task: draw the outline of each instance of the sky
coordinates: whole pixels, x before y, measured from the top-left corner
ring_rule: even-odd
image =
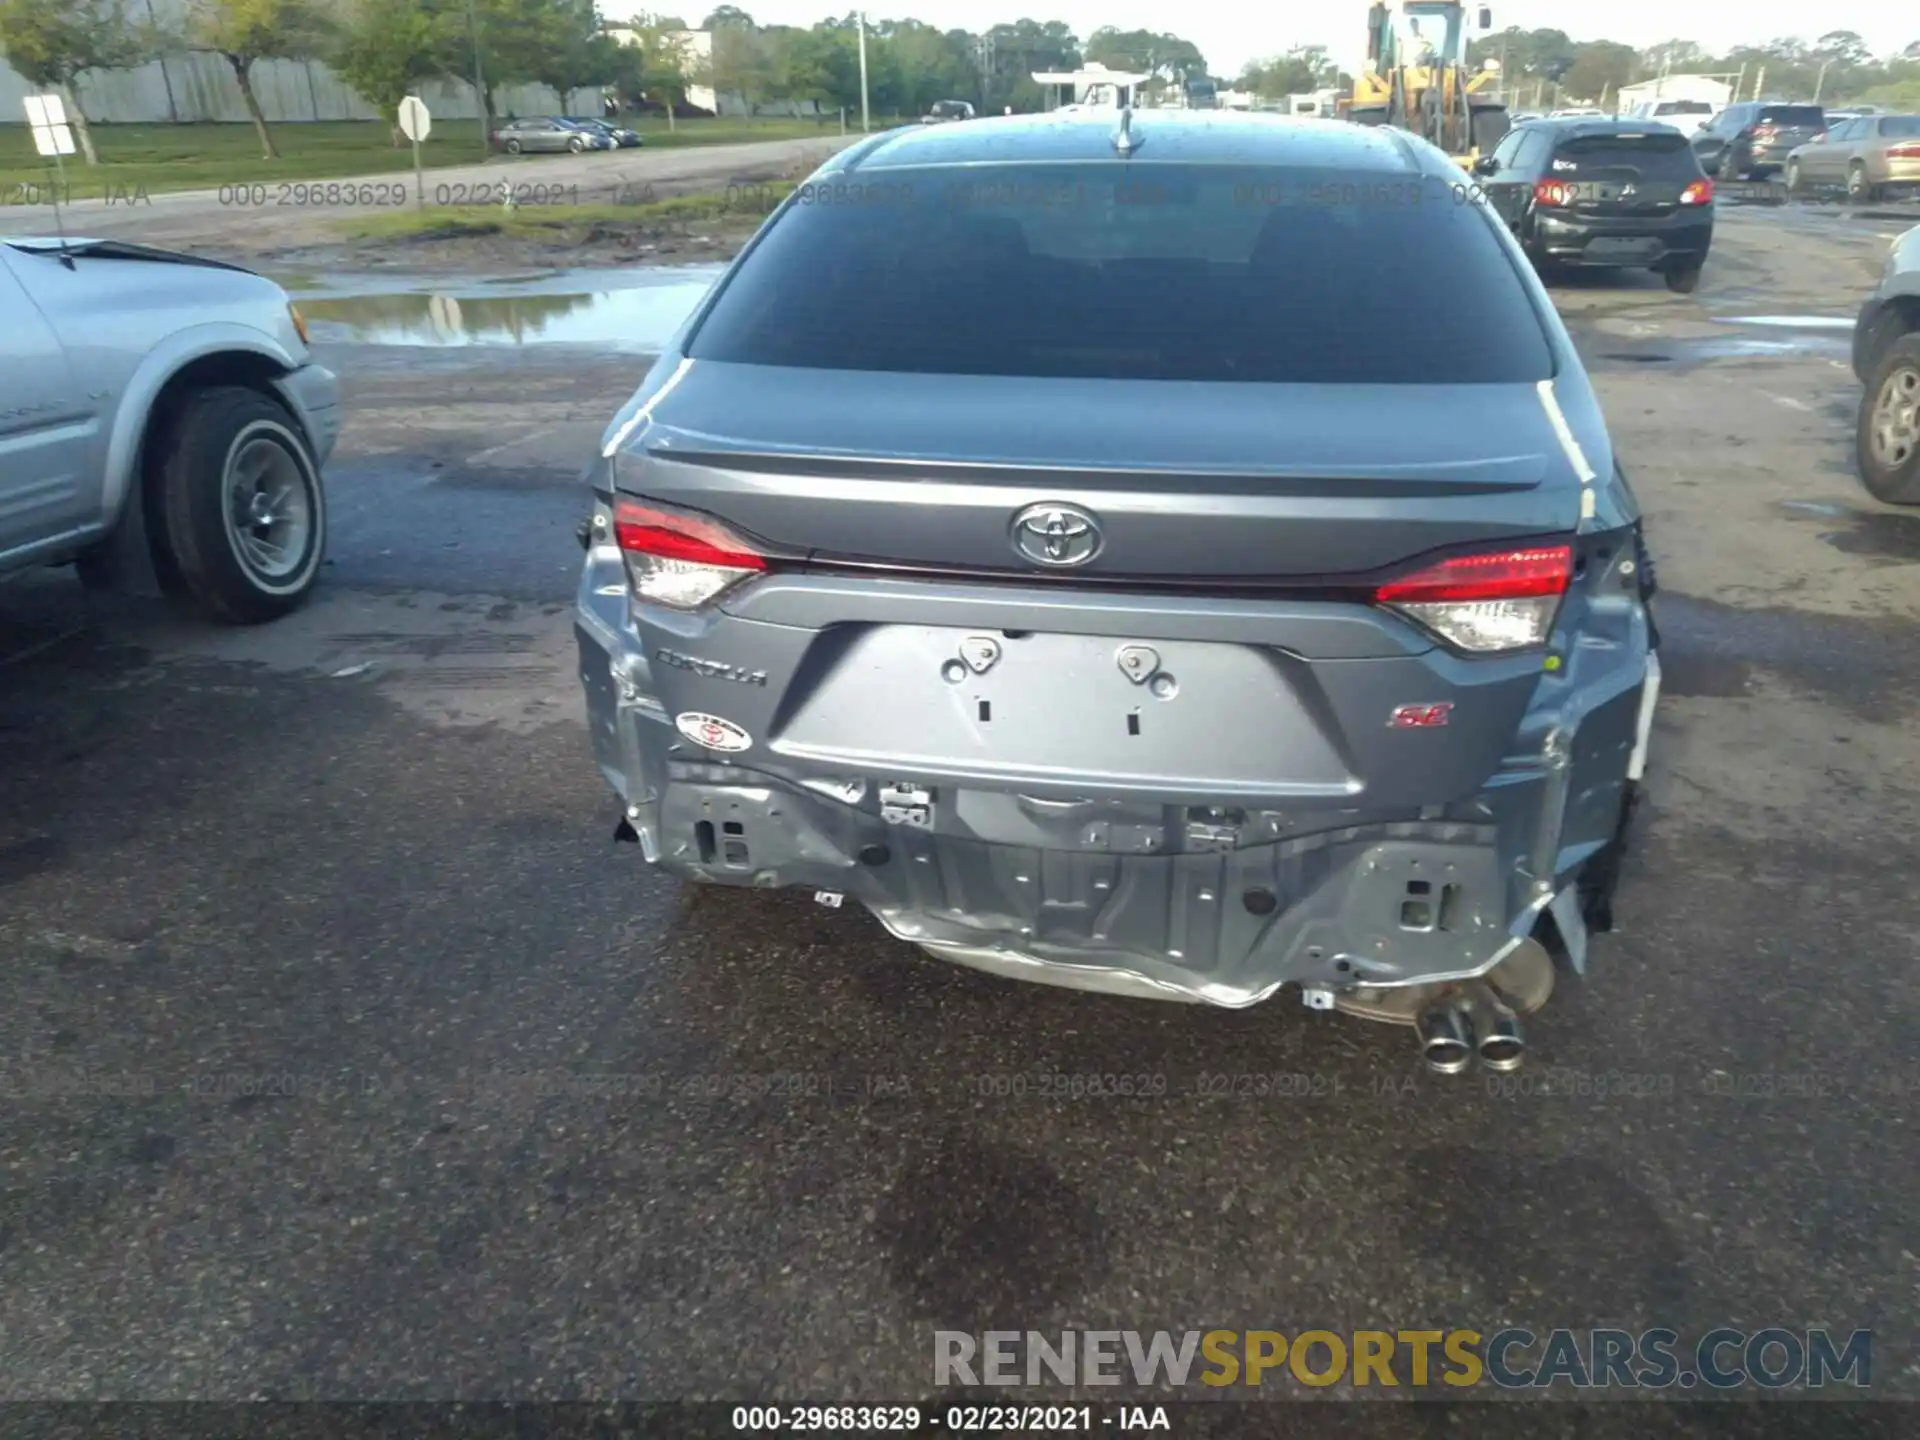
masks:
[[[1365,0],[1292,0],[1284,5],[1248,0],[1182,0],[1178,5],[1143,0],[1031,0],[1024,4],[987,0],[862,0],[870,17],[916,18],[944,29],[981,30],[1024,17],[1067,22],[1082,39],[1103,25],[1171,32],[1197,44],[1215,75],[1234,76],[1247,61],[1279,53],[1297,44],[1322,44],[1348,69],[1364,53]],[[1803,0],[1697,0],[1682,8],[1667,0],[1611,0],[1605,5],[1568,6],[1564,0],[1492,0],[1494,27],[1559,28],[1577,40],[1613,39],[1641,48],[1670,39],[1690,39],[1716,51],[1794,34],[1809,40],[1832,29],[1854,29],[1876,53],[1895,52],[1920,37],[1920,15],[1891,0],[1840,0],[1833,11],[1810,10]],[[845,13],[846,0],[736,0],[758,23],[810,25],[827,15]],[[687,8],[683,18],[696,25],[713,6]]]

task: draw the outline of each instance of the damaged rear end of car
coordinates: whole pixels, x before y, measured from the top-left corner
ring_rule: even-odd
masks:
[[[1519,1020],[1552,990],[1546,937],[1583,967],[1587,917],[1603,912],[1657,679],[1638,516],[1564,332],[1497,219],[1450,197],[1444,157],[1371,131],[1319,139],[1291,166],[1166,140],[1164,161],[1116,160],[1095,121],[1030,128],[1033,159],[984,165],[949,158],[993,122],[865,143],[815,179],[850,198],[793,200],[775,215],[610,428],[595,467],[577,626],[596,755],[646,860],[692,880],[858,899],[897,937],[980,970],[1090,990],[1244,1008],[1296,984],[1312,1005],[1415,1025],[1434,1069],[1519,1063]],[[1436,280],[1417,331],[1368,263],[1413,244]],[[1394,206],[1293,201],[1356,180]]]

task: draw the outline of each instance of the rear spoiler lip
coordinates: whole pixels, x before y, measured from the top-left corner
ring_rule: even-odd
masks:
[[[1019,462],[969,461],[719,448],[690,449],[670,444],[644,447],[648,460],[798,477],[899,480],[907,471],[935,481],[1021,484],[1042,487],[1148,482],[1158,484],[1269,486],[1271,494],[1322,493],[1319,487],[1342,484],[1368,487],[1351,493],[1375,496],[1403,493],[1426,496],[1496,494],[1538,489],[1552,480],[1552,458],[1540,452],[1406,465],[1359,466],[1345,472],[1325,467],[1285,471],[1255,471],[1239,468],[1196,470],[1192,468],[1046,465]]]

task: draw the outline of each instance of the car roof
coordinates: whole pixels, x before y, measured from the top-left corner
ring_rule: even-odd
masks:
[[[1653,134],[1669,134],[1685,138],[1685,134],[1676,127],[1650,117],[1625,117],[1621,118],[1588,116],[1584,117],[1553,117],[1525,122],[1524,128],[1583,136],[1590,134],[1601,135],[1610,133]]]
[[[1252,112],[1170,110],[1132,111],[1128,124],[1133,156],[1143,162],[1273,165],[1409,174],[1458,172],[1439,151],[1393,128]],[[1010,116],[987,116],[965,127],[909,127],[888,131],[835,156],[826,166],[828,173],[967,164],[1121,161],[1122,155],[1115,143],[1121,111],[1104,108]]]

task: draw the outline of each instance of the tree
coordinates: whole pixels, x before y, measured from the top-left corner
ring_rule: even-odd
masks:
[[[1859,34],[1846,30],[1835,30],[1819,36],[1812,48],[1812,54],[1824,62],[1830,62],[1837,66],[1861,66],[1869,64],[1873,60],[1872,52]]]
[[[1638,55],[1631,47],[1614,42],[1600,41],[1582,46],[1578,57],[1559,79],[1568,95],[1597,103],[1631,81],[1638,62]]]
[[[1045,103],[1045,92],[1030,78],[1034,71],[1076,69],[1083,61],[1078,39],[1063,22],[1040,23],[1026,18],[1018,22],[993,26],[979,39],[986,57],[983,92],[989,111],[1008,105],[1023,111],[1038,109]]]
[[[632,38],[617,58],[613,82],[623,103],[638,105],[657,91],[665,107],[670,129],[674,126],[675,109],[684,102],[693,66],[686,26],[678,17],[638,16],[627,26]]]
[[[561,97],[561,109],[566,109],[571,92],[583,88],[602,88],[613,84],[619,70],[619,45],[602,32],[593,0],[550,0],[533,13],[534,33],[525,59],[528,77],[552,87]]]
[[[857,107],[859,102],[859,69],[856,38],[831,23],[804,30],[783,27],[761,32],[769,53],[768,91],[770,98],[811,102],[823,107]],[[870,46],[870,73],[875,56]]]
[[[442,75],[445,19],[431,0],[356,0],[329,48],[328,61],[337,74],[391,122],[396,122],[399,103],[424,81]],[[394,144],[399,146],[403,138],[395,125]]]
[[[710,57],[705,67],[708,83],[718,96],[722,93],[737,94],[752,110],[759,101],[768,98],[772,77],[767,44],[750,16],[732,6],[723,6],[708,17],[706,28],[712,33]]]
[[[1338,66],[1328,58],[1325,47],[1315,45],[1295,46],[1286,55],[1253,62],[1243,69],[1236,86],[1268,99],[1276,99],[1295,94],[1304,94],[1339,83]]]
[[[1711,63],[1711,57],[1703,47],[1694,42],[1683,40],[1670,40],[1648,48],[1641,53],[1641,68],[1653,75],[1694,72]]]
[[[1173,35],[1142,30],[1122,31],[1114,27],[1101,27],[1088,38],[1085,58],[1113,69],[1148,74],[1153,89],[1178,84],[1190,77],[1204,77],[1207,71],[1204,57],[1193,43]]]
[[[309,0],[191,0],[179,37],[188,48],[212,52],[224,58],[232,70],[266,160],[277,158],[277,152],[252,83],[252,66],[258,61],[271,58],[305,59],[323,52],[329,30],[328,16]]]
[[[74,87],[79,78],[89,72],[137,65],[146,59],[149,41],[130,23],[123,0],[0,0],[0,48],[5,50],[7,63],[34,86],[61,94],[85,162],[91,166],[99,163],[88,123]]]

